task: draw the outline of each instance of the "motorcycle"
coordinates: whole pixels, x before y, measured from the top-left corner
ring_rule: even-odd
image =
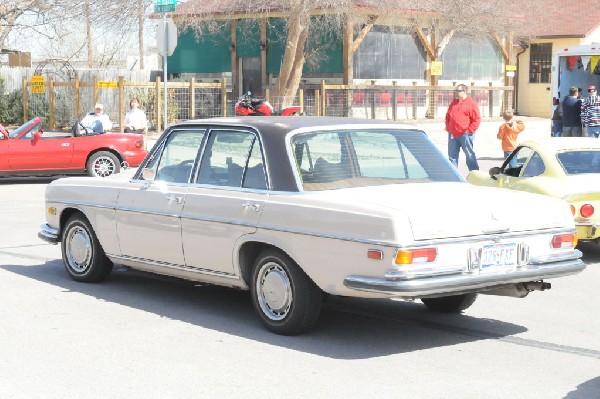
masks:
[[[235,105],[235,113],[239,116],[293,116],[300,115],[300,106],[291,106],[279,111],[274,111],[272,105],[267,100],[257,97],[253,97],[250,92],[248,92],[239,98]]]

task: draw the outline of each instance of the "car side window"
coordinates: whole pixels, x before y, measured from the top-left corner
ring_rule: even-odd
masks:
[[[543,161],[540,155],[535,151],[525,166],[525,168],[522,173],[521,177],[534,177],[543,174],[545,170],[545,166]]]
[[[205,184],[234,187],[242,187],[243,178],[247,168],[249,166],[248,161],[251,154],[256,137],[253,133],[247,132],[224,130],[218,130],[210,133],[204,154],[203,154],[198,175],[196,182],[200,184]],[[260,159],[262,163],[262,155]]]
[[[255,140],[253,144],[247,167],[245,172],[242,186],[245,188],[262,189],[267,189],[266,175],[262,157],[262,152],[260,146],[259,141]]]
[[[524,165],[533,153],[532,149],[528,147],[519,147],[516,152],[512,154],[511,158],[506,161],[503,167],[502,173],[507,175],[516,177],[520,175]],[[510,167],[508,161],[515,157],[517,158],[516,167]]]
[[[155,181],[162,181],[174,183],[188,183],[197,155],[201,146],[204,135],[204,131],[175,131],[168,137],[166,142],[159,153],[155,154],[146,168],[151,169],[155,171]]]

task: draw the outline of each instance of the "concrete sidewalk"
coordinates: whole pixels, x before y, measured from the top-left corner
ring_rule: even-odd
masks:
[[[474,145],[475,152],[477,156],[481,170],[487,170],[494,166],[500,166],[504,159],[500,141],[496,137],[500,126],[503,122],[503,118],[484,118],[475,136]],[[445,130],[445,124],[443,120],[423,120],[413,121],[407,120],[406,123],[414,125],[426,132],[428,136],[440,150],[442,154],[447,155],[447,133]],[[547,118],[542,118],[522,116],[518,116],[514,119],[522,119],[525,125],[525,129],[519,136],[518,143],[526,140],[550,136],[551,121]],[[459,163],[458,169],[462,176],[466,176],[468,170],[466,166],[464,153],[460,152]],[[146,139],[146,146],[149,151],[161,134],[154,132],[148,135]]]

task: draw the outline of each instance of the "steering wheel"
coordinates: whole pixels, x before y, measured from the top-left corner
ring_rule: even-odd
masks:
[[[80,129],[77,130],[76,135],[77,136],[81,136],[82,134],[89,135],[90,133],[86,127],[80,122],[78,122],[79,128],[80,126],[82,130],[83,128],[84,133],[82,133]]]

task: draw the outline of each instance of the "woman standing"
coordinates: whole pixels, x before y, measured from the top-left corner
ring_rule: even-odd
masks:
[[[140,102],[138,98],[132,98],[130,101],[130,109],[126,112],[125,119],[125,133],[135,133],[146,134],[148,129],[147,124],[147,118],[144,111],[140,109]]]

